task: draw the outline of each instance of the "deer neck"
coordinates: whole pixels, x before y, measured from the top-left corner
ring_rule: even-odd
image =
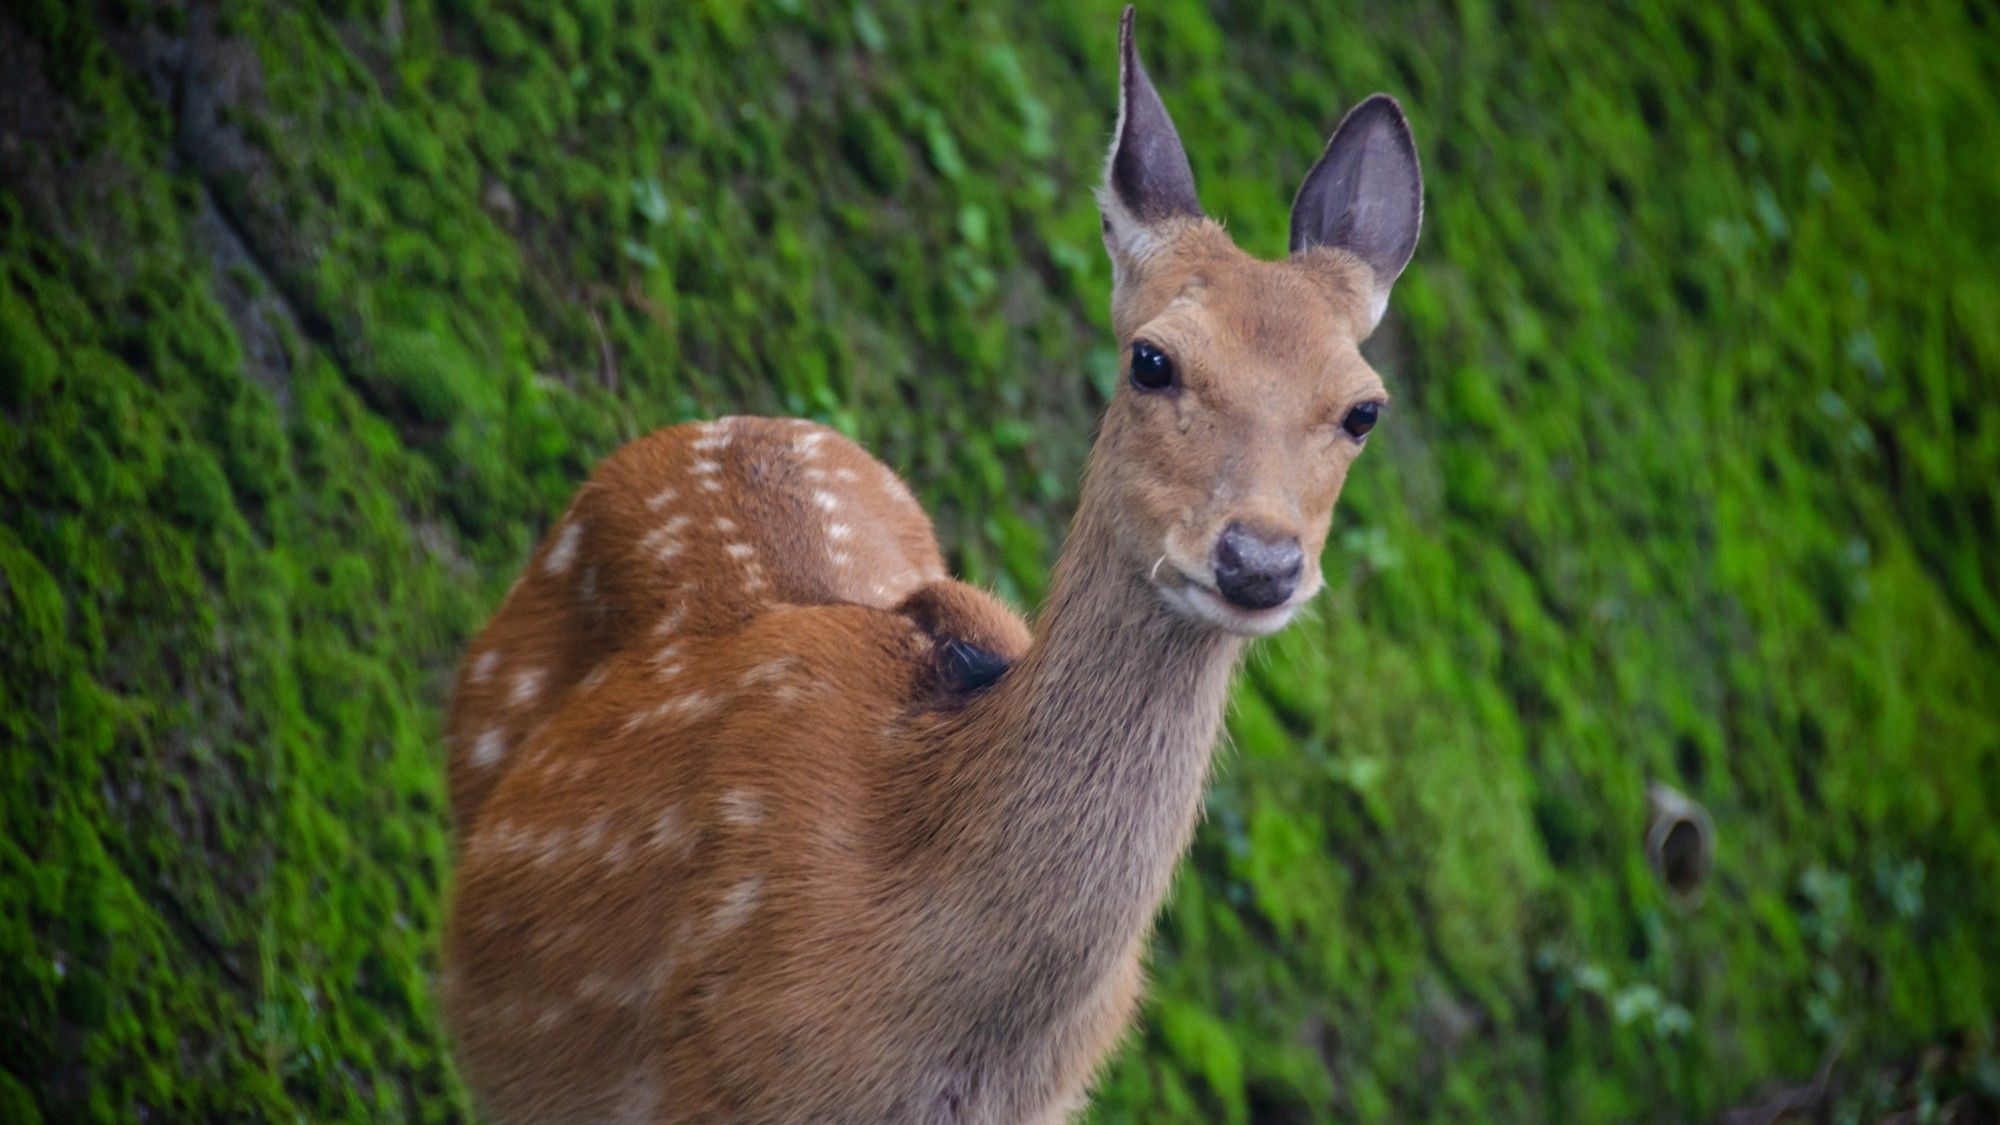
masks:
[[[929,826],[953,853],[942,866],[959,885],[974,888],[983,918],[1034,942],[1067,936],[1083,942],[1077,953],[1121,954],[1143,936],[1192,833],[1241,640],[1188,622],[1168,608],[1140,570],[1121,557],[1113,531],[1117,504],[1093,472],[1029,652],[998,684],[966,710],[940,745],[933,804],[945,821]]]

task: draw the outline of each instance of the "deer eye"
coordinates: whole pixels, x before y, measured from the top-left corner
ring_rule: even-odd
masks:
[[[1157,391],[1167,389],[1174,385],[1176,374],[1173,362],[1165,353],[1148,343],[1141,341],[1133,345],[1130,369],[1130,378],[1135,387],[1145,391]]]
[[[1379,422],[1380,404],[1373,402],[1364,402],[1352,407],[1340,424],[1344,430],[1357,439],[1363,438]]]

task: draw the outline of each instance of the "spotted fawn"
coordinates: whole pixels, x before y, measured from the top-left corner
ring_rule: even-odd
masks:
[[[1151,922],[1195,825],[1228,687],[1246,638],[1276,631],[1323,585],[1318,562],[1337,496],[1388,396],[1361,352],[1415,246],[1421,215],[1420,167],[1402,110],[1378,94],[1346,115],[1294,201],[1287,258],[1252,259],[1201,211],[1181,141],[1134,48],[1129,8],[1120,24],[1121,106],[1099,198],[1125,376],[1108,405],[1047,601],[1032,631],[1001,602],[948,576],[928,518],[896,474],[836,432],[804,421],[741,417],[670,427],[620,448],[583,484],[463,663],[449,719],[450,777],[460,850],[445,950],[445,1002],[464,1076],[494,1121],[1050,1122],[1078,1112],[1097,1069],[1132,1019]]]

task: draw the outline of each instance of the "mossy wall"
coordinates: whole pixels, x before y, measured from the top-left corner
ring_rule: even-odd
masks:
[[[1143,1025],[1104,1080],[1097,1121],[1692,1119],[1832,1062],[1835,1116],[2000,1100],[2000,566],[2000,16],[1976,3],[1518,4],[1156,0],[1141,11],[1141,41],[1190,148],[1205,204],[1255,253],[1282,251],[1288,198],[1345,104],[1384,88],[1409,108],[1429,176],[1426,234],[1373,352],[1397,401],[1342,499],[1318,612],[1252,656],[1195,854],[1164,915]],[[856,435],[914,482],[962,572],[1032,606],[1061,537],[1093,419],[1115,373],[1092,188],[1115,106],[1111,4],[355,0],[306,5],[5,0],[0,63],[0,1119],[463,1119],[431,988],[448,855],[438,711],[454,657],[594,459],[652,426],[723,411],[811,414]],[[1639,849],[1649,779],[1704,801],[1720,838],[1715,875],[1691,903],[1663,892]]]

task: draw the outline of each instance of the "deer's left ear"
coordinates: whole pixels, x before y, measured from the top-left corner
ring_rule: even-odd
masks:
[[[1414,253],[1422,218],[1422,188],[1420,168],[1413,138],[1400,105],[1389,95],[1374,94],[1350,111],[1337,128],[1320,160],[1306,176],[1292,207],[1290,247],[1294,254],[1320,245],[1349,251],[1367,265],[1375,277],[1367,325],[1372,329],[1385,311],[1391,287]]]
[[[1106,242],[1116,269],[1121,273],[1146,258],[1157,244],[1157,229],[1164,221],[1181,217],[1198,218],[1202,215],[1188,158],[1169,114],[1144,69],[1133,36],[1133,8],[1127,6],[1120,21],[1120,112],[1099,198]]]

